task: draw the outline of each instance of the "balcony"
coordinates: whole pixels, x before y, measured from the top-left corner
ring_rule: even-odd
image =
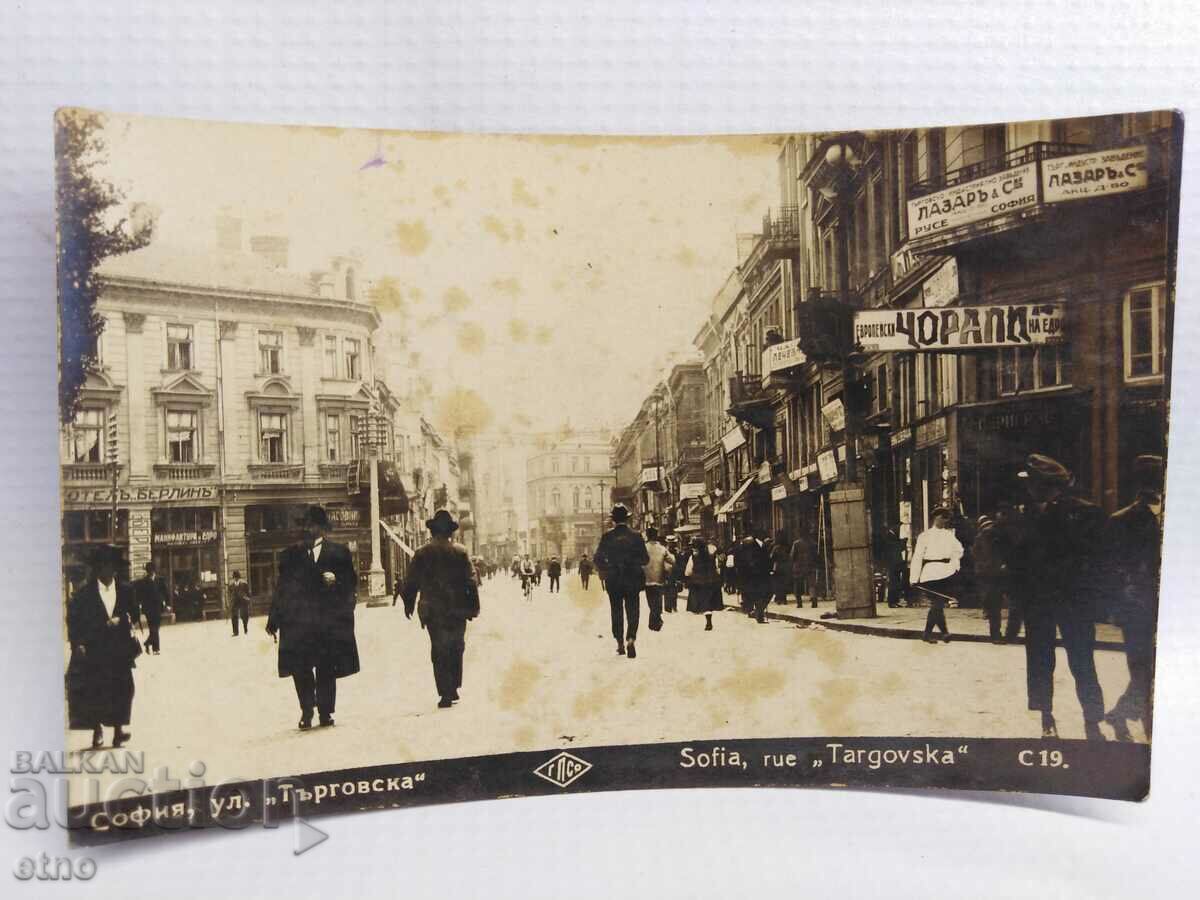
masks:
[[[279,482],[298,482],[302,480],[304,469],[303,464],[279,463],[264,463],[260,464],[251,464],[247,468],[252,481]]]
[[[799,254],[801,234],[801,219],[799,206],[784,206],[773,211],[769,210],[763,217],[761,233],[740,269],[748,275],[763,265],[771,263],[782,257]]]
[[[769,427],[774,415],[771,406],[772,396],[763,388],[761,375],[738,372],[729,378],[729,390],[730,404],[728,414],[737,420],[746,422],[758,428]]]
[[[112,469],[107,463],[72,463],[62,465],[62,479],[63,483],[79,484],[110,483],[112,479]],[[118,474],[122,467],[118,465]]]
[[[321,479],[325,481],[336,481],[344,484],[347,480],[349,467],[349,463],[345,462],[340,463],[336,462],[326,462],[318,464],[318,471]]]
[[[1012,231],[1029,223],[1046,220],[1052,208],[1087,199],[1104,198],[1141,191],[1162,178],[1162,141],[1155,135],[1144,135],[1104,148],[1057,142],[1035,142],[1009,151],[999,157],[956,169],[934,178],[911,183],[907,200],[908,248],[914,254],[943,253],[968,241]]]
[[[153,466],[155,476],[160,479],[171,481],[199,481],[211,478],[215,470],[215,465],[211,464],[191,463],[166,463]]]

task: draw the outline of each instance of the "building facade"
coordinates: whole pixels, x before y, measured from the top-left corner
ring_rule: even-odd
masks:
[[[536,558],[547,559],[555,555],[564,560],[577,559],[582,552],[593,553],[606,526],[615,478],[610,466],[611,436],[602,430],[544,437],[527,460],[526,492],[529,515],[529,552]]]
[[[1074,471],[1078,488],[1110,512],[1131,499],[1133,459],[1141,453],[1165,454],[1167,357],[1173,263],[1168,257],[1171,183],[1179,152],[1170,114],[1140,114],[914,131],[795,136],[785,141],[780,156],[781,202],[738,265],[736,298],[730,284],[697,335],[707,379],[705,482],[717,513],[705,524],[727,538],[747,529],[781,531],[813,541],[842,615],[870,614],[871,572],[883,564],[891,539],[910,548],[937,505],[952,507],[963,524],[1022,495],[1016,476],[1029,452],[1049,453]]]
[[[370,563],[370,526],[366,508],[349,493],[352,463],[365,457],[365,419],[373,404],[390,416],[398,406],[381,398],[383,384],[377,384],[374,338],[380,322],[376,309],[362,298],[363,282],[358,262],[342,256],[327,271],[301,277],[286,270],[286,239],[250,241],[266,256],[228,250],[201,256],[156,245],[105,262],[98,311],[106,323],[100,339],[100,367],[88,377],[78,417],[62,434],[64,586],[80,579],[89,544],[111,540],[124,547],[134,574],[152,559],[174,592],[199,587],[209,608],[221,609],[223,587],[235,569],[245,574],[256,602],[264,603],[273,589],[279,551],[296,539],[298,518],[306,505],[319,502],[329,511],[335,538],[350,545],[365,590]],[[397,454],[394,428],[380,429],[381,455],[393,461]],[[105,449],[112,431],[116,478]]]

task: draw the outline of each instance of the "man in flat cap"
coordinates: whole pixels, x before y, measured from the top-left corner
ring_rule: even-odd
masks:
[[[1057,737],[1057,726],[1053,713],[1056,631],[1060,633],[1083,713],[1085,736],[1090,740],[1105,740],[1098,727],[1105,714],[1103,697],[1095,666],[1094,651],[1097,596],[1100,586],[1096,565],[1102,548],[1104,521],[1100,508],[1072,492],[1073,474],[1058,461],[1040,454],[1030,454],[1020,475],[1030,498],[1022,531],[1010,564],[1015,589],[1025,597],[1026,652],[1028,709],[1041,712],[1043,737]]]
[[[431,534],[431,541],[416,551],[410,562],[406,579],[396,592],[403,597],[406,617],[411,618],[415,608],[421,625],[429,634],[435,686],[439,695],[438,708],[448,708],[459,700],[459,690],[462,686],[466,623],[480,613],[479,597],[474,568],[464,547],[452,542],[452,536],[459,526],[448,511],[442,509],[425,523]]]
[[[645,566],[650,560],[642,535],[628,527],[629,511],[623,504],[616,504],[610,515],[615,526],[603,535],[594,554],[593,559],[609,598],[612,633],[617,645],[617,653],[632,659],[636,657],[636,643],[640,614],[640,595],[645,583]]]
[[[271,635],[279,634],[278,671],[280,677],[292,676],[301,710],[300,730],[308,730],[312,724],[314,707],[318,710],[320,726],[333,726],[336,696],[336,680],[359,672],[359,662],[354,626],[357,579],[349,549],[344,545],[328,539],[330,524],[325,510],[319,506],[310,506],[303,517],[304,540],[281,554],[277,585],[266,628]]]
[[[1140,720],[1148,740],[1152,732],[1150,703],[1154,669],[1154,643],[1161,559],[1163,458],[1155,455],[1142,455],[1134,461],[1134,481],[1138,489],[1134,501],[1111,516],[1108,523],[1105,559],[1107,563],[1109,607],[1116,623],[1122,628],[1129,676],[1128,687],[1106,716],[1118,740],[1131,741],[1128,721]]]

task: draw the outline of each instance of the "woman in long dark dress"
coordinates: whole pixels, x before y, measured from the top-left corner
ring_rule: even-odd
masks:
[[[687,608],[689,612],[704,615],[706,620],[705,631],[713,631],[712,612],[723,609],[721,578],[718,568],[715,548],[706,543],[703,539],[698,537],[693,540],[692,549],[684,569],[684,577],[688,590]]]
[[[138,642],[131,632],[137,613],[130,586],[117,578],[117,569],[121,561],[121,553],[116,547],[101,545],[94,549],[90,562],[91,574],[72,596],[68,604],[67,623],[71,654],[66,675],[69,727],[73,729],[92,730],[92,748],[103,746],[103,726],[113,727],[112,747],[120,747],[132,736],[123,729],[130,721],[134,687],[132,672]]]

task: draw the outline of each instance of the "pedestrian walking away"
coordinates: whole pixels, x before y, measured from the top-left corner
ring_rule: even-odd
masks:
[[[910,565],[910,583],[913,589],[928,600],[929,606],[923,636],[926,642],[935,643],[934,628],[941,630],[943,640],[948,642],[950,638],[944,612],[946,604],[957,601],[960,591],[960,571],[964,549],[951,527],[951,511],[945,507],[937,507],[932,512],[932,525],[918,536]]]
[[[234,570],[228,589],[229,594],[232,629],[233,637],[239,636],[239,620],[242,627],[242,635],[248,634],[249,606],[249,587],[247,583],[242,577],[240,570]]]
[[[714,544],[707,543],[702,537],[696,537],[684,564],[683,575],[688,589],[687,608],[688,613],[705,615],[705,631],[713,631],[712,613],[722,610],[724,605],[720,576],[717,566],[719,552]]]
[[[148,635],[142,646],[147,654],[159,655],[161,649],[160,638],[161,615],[169,608],[169,593],[164,579],[158,574],[155,562],[145,563],[144,576],[134,583],[135,600],[139,611],[146,618]]]
[[[981,605],[989,624],[989,634],[993,643],[1003,642],[1002,617],[1006,598],[1009,594],[1008,575],[1008,560],[1011,548],[1007,545],[1008,533],[1002,524],[985,515],[978,519],[976,536],[972,548],[975,582]],[[1003,514],[998,511],[996,515],[999,520]]]
[[[582,586],[586,591],[589,586],[589,581],[594,568],[593,563],[586,552],[581,555],[578,567]]]
[[[1072,492],[1073,474],[1056,459],[1032,453],[1019,477],[1025,484],[1031,501],[1026,510],[1024,523],[1010,562],[1015,590],[1025,594],[1025,642],[1028,707],[1041,713],[1043,737],[1058,737],[1053,708],[1056,633],[1060,633],[1083,714],[1085,735],[1089,740],[1105,740],[1098,726],[1105,716],[1103,696],[1094,661],[1096,602],[1104,589],[1097,576],[1097,563],[1104,532],[1104,518],[1098,506]]]
[[[645,544],[648,560],[644,567],[644,585],[649,611],[649,628],[653,631],[659,631],[663,626],[663,599],[664,589],[675,561],[674,557],[666,545],[658,540],[657,528],[649,527],[646,532]]]
[[[802,531],[791,545],[790,552],[790,561],[797,606],[803,606],[804,597],[809,596],[813,609],[818,607],[815,591],[815,584],[812,578],[815,560],[815,552],[811,538],[806,532]]]
[[[92,731],[92,749],[103,746],[103,726],[113,728],[112,746],[119,749],[132,735],[123,728],[130,723],[134,688],[132,670],[142,647],[131,630],[137,613],[135,600],[130,586],[119,581],[117,572],[124,559],[118,547],[102,544],[93,548],[89,560],[89,578],[71,597],[67,611],[67,629],[71,652],[66,674],[69,728]]]
[[[561,563],[556,555],[550,561],[547,568],[547,573],[549,581],[549,592],[554,593],[559,592],[562,569]]]
[[[292,677],[301,713],[299,728],[304,731],[312,727],[314,707],[322,727],[334,726],[337,680],[357,673],[360,667],[354,625],[357,578],[348,547],[328,539],[330,524],[325,510],[319,506],[310,506],[302,519],[304,540],[281,553],[277,583],[266,627],[269,634],[278,636],[278,673],[280,677]]]
[[[736,574],[736,581],[742,597],[742,610],[761,624],[766,623],[765,610],[770,598],[771,582],[770,578],[771,564],[770,554],[762,537],[748,533],[734,550],[734,567]]]
[[[673,613],[677,611],[678,596],[683,580],[683,570],[688,554],[686,546],[681,550],[678,538],[674,533],[666,537],[665,543],[669,553],[674,558],[674,563],[667,572],[663,589],[663,607],[665,613]]]
[[[439,696],[438,708],[448,708],[458,701],[463,679],[466,623],[479,615],[480,608],[478,588],[472,576],[472,567],[465,549],[451,540],[459,526],[447,510],[439,510],[426,524],[431,534],[431,541],[416,551],[409,564],[408,574],[401,589],[406,617],[411,618],[415,609],[421,626],[429,633],[435,686]]]
[[[640,613],[640,594],[645,578],[644,567],[650,560],[643,537],[628,526],[629,511],[624,505],[618,504],[610,511],[614,526],[602,536],[593,558],[609,599],[612,633],[617,645],[617,652],[631,659],[636,657],[636,642]]]
[[[1108,609],[1115,623],[1122,629],[1129,679],[1128,687],[1105,716],[1119,741],[1132,740],[1128,725],[1129,721],[1140,721],[1148,741],[1152,735],[1152,709],[1150,703],[1154,672],[1154,637],[1156,622],[1162,534],[1162,456],[1144,455],[1135,459],[1135,472],[1138,488],[1135,501],[1110,516],[1105,537],[1106,585],[1109,591]]]
[[[777,604],[786,604],[793,581],[790,556],[791,544],[786,532],[779,531],[770,549],[771,573],[771,590]]]

